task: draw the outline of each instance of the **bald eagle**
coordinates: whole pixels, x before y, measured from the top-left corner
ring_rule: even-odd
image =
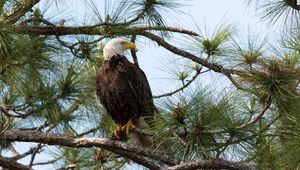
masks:
[[[143,71],[136,65],[128,61],[124,54],[125,51],[129,49],[135,49],[136,47],[134,43],[126,41],[121,38],[115,38],[108,42],[103,49],[104,61],[101,67],[97,70],[96,77],[96,93],[100,101],[116,124],[117,126],[112,135],[118,139],[121,139],[118,134],[123,131],[132,138],[134,143],[150,146],[151,142],[147,137],[130,131],[132,129],[136,127],[143,129],[150,127],[144,117],[151,117],[154,113],[155,108],[151,91],[147,78]]]

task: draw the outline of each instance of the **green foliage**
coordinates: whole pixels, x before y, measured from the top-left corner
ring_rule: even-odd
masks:
[[[261,34],[253,34],[249,31],[244,39],[240,34],[234,34],[236,30],[230,25],[220,25],[209,35],[200,30],[201,36],[189,36],[190,44],[185,45],[182,49],[187,49],[204,61],[208,63],[206,68],[198,63],[175,58],[165,66],[172,77],[184,86],[194,72],[203,69],[202,73],[214,70],[229,78],[236,87],[225,89],[223,93],[217,92],[224,88],[213,89],[208,87],[191,86],[164,100],[156,100],[159,112],[154,117],[152,131],[155,150],[160,150],[185,161],[219,158],[235,161],[241,161],[255,166],[259,169],[295,169],[299,168],[300,138],[299,57],[300,59],[299,6],[295,0],[276,0],[264,1],[256,0],[259,13],[271,23],[283,23],[285,26],[280,46],[275,43],[276,39],[267,39]],[[70,136],[90,136],[111,138],[111,134],[116,125],[100,104],[95,94],[95,73],[103,61],[101,45],[103,41],[120,35],[130,37],[128,30],[152,27],[166,29],[170,12],[177,12],[183,1],[165,0],[105,0],[103,9],[94,1],[82,1],[83,6],[88,8],[93,17],[85,19],[83,25],[93,25],[95,32],[85,35],[49,36],[17,34],[16,25],[42,30],[40,26],[53,27],[39,21],[28,21],[28,23],[21,23],[27,19],[50,18],[54,25],[58,23],[42,9],[36,7],[19,18],[14,24],[3,22],[0,30],[0,134],[7,129],[20,128],[29,128],[46,125],[40,130],[51,133],[60,133]],[[125,158],[97,148],[71,148],[57,146],[58,156],[53,153],[60,161],[57,165],[61,167],[76,163],[78,169],[121,169],[130,163]],[[0,21],[5,20],[6,12],[18,2],[16,0],[0,1]],[[1,143],[1,149],[9,150],[13,147],[13,143]],[[204,74],[201,81],[210,85],[216,85]],[[47,3],[54,4],[59,9],[65,2],[54,0]],[[168,32],[154,32],[163,39]],[[68,25],[54,27],[59,30]]]
[[[259,12],[263,19],[267,21],[271,24],[282,24],[283,28],[289,28],[289,26],[294,27],[292,26],[297,26],[299,23],[298,10],[299,12],[297,1],[293,0],[273,0],[267,1],[257,0],[257,4]],[[249,2],[251,1],[253,0],[249,0]]]
[[[191,50],[197,53],[202,55],[202,53],[206,54],[207,58],[225,55],[227,50],[226,47],[226,42],[228,42],[232,36],[233,28],[231,25],[227,26],[221,25],[220,27],[216,28],[212,34],[210,35],[203,34],[201,30],[200,31],[200,37],[193,37],[193,42],[194,46]]]
[[[233,40],[233,45],[232,43],[233,48],[231,52],[232,58],[228,59],[227,60],[229,65],[233,66],[238,68],[241,67],[249,69],[252,69],[253,64],[259,63],[263,59],[264,55],[266,52],[266,48],[267,40],[263,35],[251,33],[253,31],[248,31],[245,36],[246,36],[245,39],[243,35],[236,35]]]
[[[223,97],[217,98],[211,97],[211,90],[199,89],[196,91],[192,91],[178,98],[178,102],[176,102],[171,99],[166,101],[161,104],[164,109],[162,113],[155,116],[154,138],[156,149],[162,150],[166,150],[179,157],[189,161],[200,159],[215,158],[220,148],[216,147],[217,144],[222,141],[222,137],[217,134],[210,133],[211,131],[219,129],[224,129],[228,130],[234,127],[235,123],[240,122],[236,116],[237,108],[234,99],[227,98],[228,96],[224,95]]]
[[[296,88],[296,81],[299,74],[297,69],[295,69],[286,65],[282,61],[278,60],[272,60],[267,63],[264,63],[255,69],[249,70],[249,72],[245,74],[241,75],[241,81],[245,82],[247,86],[248,86],[252,89],[253,93],[259,97],[262,103],[270,103],[272,100],[276,103],[285,103],[289,97],[294,97]]]

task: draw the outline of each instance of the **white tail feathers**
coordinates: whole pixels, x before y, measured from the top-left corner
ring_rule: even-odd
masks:
[[[131,139],[133,143],[138,144],[144,146],[150,147],[152,145],[152,141],[150,136],[135,132],[136,131],[132,131],[129,136],[130,136]],[[139,121],[135,124],[136,128],[138,128],[144,130],[148,130],[150,128],[149,124],[145,121],[144,117],[141,117],[137,120]]]

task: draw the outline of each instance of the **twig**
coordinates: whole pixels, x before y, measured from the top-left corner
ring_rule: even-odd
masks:
[[[8,158],[14,160],[18,160],[23,158],[27,156],[32,154],[36,148],[30,148],[30,150],[28,150],[28,151],[21,154],[19,154],[15,156]]]
[[[31,168],[35,159],[36,155],[43,146],[41,145],[43,144],[38,144],[37,146],[33,151],[30,162],[28,166]]]
[[[138,67],[139,67],[138,60],[136,53],[136,49],[131,49],[130,52],[131,50],[131,54],[133,58],[134,64]],[[131,40],[131,42],[135,43],[136,37],[136,35],[132,35]]]
[[[236,127],[236,129],[241,129],[247,126],[251,125],[255,123],[261,119],[265,113],[269,108],[271,104],[270,100],[264,107],[260,114],[254,119],[253,120],[241,125]]]
[[[234,127],[234,130],[242,129],[243,128],[256,123],[257,122],[262,118],[265,113],[269,108],[271,106],[271,102],[269,101],[270,102],[266,103],[264,107],[263,108],[263,109],[259,115],[258,115],[252,120],[238,126]],[[213,134],[221,134],[226,132],[226,130],[224,129],[220,129],[222,130],[216,130],[206,131],[206,133]]]
[[[52,160],[41,162],[33,163],[32,166],[43,165],[52,164],[56,162],[62,158],[63,157],[59,157],[57,158]]]
[[[194,80],[196,80],[197,77],[201,74],[205,72],[210,71],[208,70],[201,72],[201,69],[200,69],[198,70],[197,71],[195,75],[194,75],[190,81],[187,81],[189,82],[185,84],[181,87],[171,92],[165,93],[157,96],[153,96],[153,98],[159,98],[164,97],[171,96],[176,93],[183,90],[189,86]]]
[[[21,164],[12,159],[2,157],[1,155],[0,158],[0,166],[13,170],[33,170],[27,166]]]
[[[99,126],[88,130],[85,132],[83,132],[77,135],[78,137],[87,135],[88,134],[92,133],[98,130],[99,130]]]
[[[49,126],[49,124],[50,123],[46,122],[43,124],[35,127],[27,128],[21,128],[17,129],[22,131],[25,130],[29,130],[40,131],[45,128]]]

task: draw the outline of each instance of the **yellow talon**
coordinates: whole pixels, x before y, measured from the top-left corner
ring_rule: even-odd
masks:
[[[115,136],[117,140],[121,140],[121,136],[120,138],[119,133],[122,129],[122,125],[117,125],[117,128],[113,131],[112,135],[114,138]]]
[[[129,120],[122,128],[123,131],[125,131],[126,135],[129,135],[130,131],[135,128],[135,125],[133,124],[131,119],[129,119]]]

